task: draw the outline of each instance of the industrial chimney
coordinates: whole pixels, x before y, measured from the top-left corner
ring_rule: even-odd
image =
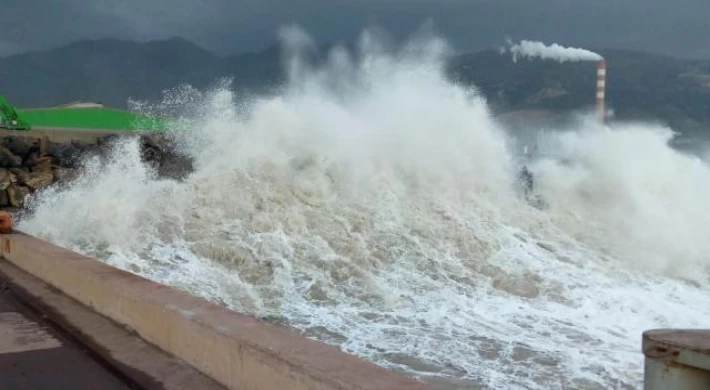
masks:
[[[597,70],[596,101],[596,108],[598,119],[602,125],[605,123],[605,98],[606,76],[606,61],[603,59],[598,62]]]

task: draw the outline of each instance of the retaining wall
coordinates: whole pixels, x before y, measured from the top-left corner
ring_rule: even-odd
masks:
[[[373,364],[344,353],[333,347],[301,337],[291,331],[264,323],[178,290],[111,267],[97,260],[62,248],[22,233],[0,235],[1,255],[11,263],[42,280],[95,311],[133,330],[145,340],[180,358],[230,389],[248,390],[353,389],[431,389],[427,385],[389,372]]]

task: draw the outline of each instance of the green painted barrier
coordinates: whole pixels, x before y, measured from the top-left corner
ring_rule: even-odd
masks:
[[[98,107],[90,107],[86,108],[58,108],[36,109],[18,109],[17,113],[22,119],[33,127],[69,128],[82,129],[95,129],[117,131],[164,131],[170,129],[170,121],[166,118],[151,116],[128,111]]]

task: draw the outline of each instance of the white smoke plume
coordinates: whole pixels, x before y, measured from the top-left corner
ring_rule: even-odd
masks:
[[[519,57],[525,57],[547,59],[555,60],[559,62],[599,61],[603,59],[601,55],[585,49],[569,47],[565,47],[558,44],[547,45],[542,42],[523,40],[520,43],[511,45],[509,49],[513,56],[515,63]]]

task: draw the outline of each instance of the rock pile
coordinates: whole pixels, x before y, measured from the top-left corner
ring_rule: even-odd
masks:
[[[157,171],[159,178],[168,178],[178,180],[184,179],[187,174],[193,171],[194,168],[192,159],[179,152],[177,146],[170,137],[160,134],[154,135],[144,135],[140,137],[140,141],[141,153],[143,161],[151,165]]]
[[[71,182],[81,174],[82,161],[85,157],[93,155],[104,156],[110,151],[113,143],[127,136],[109,135],[98,139],[96,143],[73,141],[65,143],[57,143],[29,135],[27,136],[6,136],[0,140],[0,209],[9,208],[19,209],[23,207],[28,197],[32,194],[48,186]],[[178,152],[170,138],[162,135],[141,135],[139,143],[143,160],[155,168],[160,177],[179,180],[192,171],[192,160]]]

